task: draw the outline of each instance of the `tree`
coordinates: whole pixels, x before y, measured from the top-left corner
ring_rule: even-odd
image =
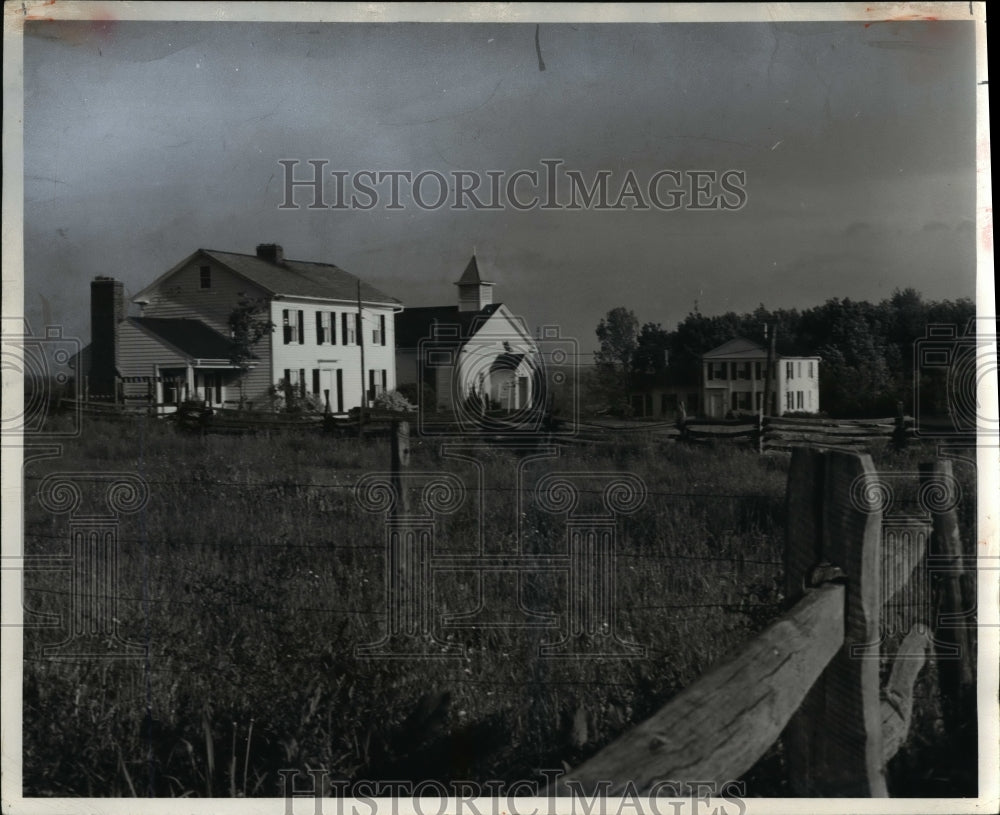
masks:
[[[239,303],[231,312],[228,319],[232,342],[230,357],[230,362],[239,368],[239,385],[240,391],[239,408],[243,409],[245,404],[244,381],[250,367],[250,362],[254,357],[253,349],[262,338],[274,330],[275,324],[270,320],[267,300],[261,298],[253,299],[241,293]]]
[[[647,322],[642,327],[637,338],[637,345],[633,363],[634,370],[639,373],[659,373],[666,369],[669,363],[669,353],[671,342],[671,334],[658,323]]]
[[[620,306],[610,310],[600,322],[596,330],[597,336],[601,343],[599,351],[595,352],[595,360],[599,384],[603,387],[608,402],[614,410],[624,412],[628,404],[628,394],[636,351],[638,347],[637,337],[639,325],[635,313],[624,307]]]

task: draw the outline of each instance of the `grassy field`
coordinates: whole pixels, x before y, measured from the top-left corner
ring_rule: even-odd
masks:
[[[575,765],[646,717],[782,611],[784,503],[788,459],[724,445],[700,448],[629,441],[564,448],[559,458],[528,465],[528,481],[552,470],[636,473],[650,490],[644,507],[618,524],[618,630],[623,638],[647,646],[645,659],[544,660],[536,656],[538,645],[559,636],[549,629],[453,629],[440,634],[466,645],[464,658],[389,661],[355,657],[354,646],[379,639],[385,629],[383,518],[359,507],[351,488],[363,474],[389,468],[387,442],[330,439],[322,436],[227,437],[182,435],[162,422],[137,417],[131,424],[88,422],[81,437],[66,443],[63,456],[27,466],[25,488],[26,554],[66,554],[69,518],[43,510],[35,494],[40,478],[56,470],[93,474],[97,491],[101,472],[137,472],[149,485],[150,499],[143,511],[121,518],[119,633],[142,646],[141,659],[51,660],[40,649],[63,638],[60,630],[26,628],[24,675],[24,786],[27,796],[280,796],[280,770],[327,769],[334,779],[497,779],[510,782]],[[924,671],[912,744],[896,761],[896,794],[928,794],[937,786],[973,794],[975,780],[941,741],[933,671]],[[34,611],[67,614],[69,582],[60,572],[27,572],[25,605]],[[565,552],[562,520],[527,502],[521,522],[528,551]],[[437,541],[442,552],[468,552],[476,537],[476,495],[440,524]],[[472,573],[443,574],[433,584],[439,611],[471,609],[478,586]],[[525,593],[541,612],[565,613],[566,577],[539,574],[526,577]],[[511,545],[516,530],[512,490],[487,492],[490,539]],[[784,794],[780,743],[745,778],[748,796]],[[437,443],[414,443],[411,470],[472,472],[460,463],[442,460]],[[498,450],[485,457],[490,483],[509,484],[514,460]],[[908,471],[927,451],[899,454],[876,450],[877,466]],[[970,500],[962,508],[967,541],[975,505]],[[82,514],[101,496],[85,492]]]

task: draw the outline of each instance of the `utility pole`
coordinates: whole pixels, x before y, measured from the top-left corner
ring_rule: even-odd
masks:
[[[770,415],[771,411],[771,397],[774,381],[772,370],[774,366],[777,328],[776,324],[769,326],[765,323],[765,337],[769,338],[769,342],[765,375],[765,388],[763,402],[761,410],[761,417]]]
[[[361,402],[359,412],[359,438],[363,438],[364,434],[364,423],[366,410],[367,394],[364,346],[364,333],[361,292],[361,282],[358,278],[357,285],[357,321],[356,332],[360,355],[361,379]]]

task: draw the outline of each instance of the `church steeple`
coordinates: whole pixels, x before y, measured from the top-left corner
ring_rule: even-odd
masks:
[[[469,311],[479,311],[492,303],[492,289],[493,283],[482,279],[475,254],[474,253],[460,279],[456,283],[459,289],[458,307],[460,312]]]

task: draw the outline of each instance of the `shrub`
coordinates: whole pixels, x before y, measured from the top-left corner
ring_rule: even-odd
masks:
[[[376,409],[396,412],[416,412],[417,406],[413,404],[398,390],[381,392],[374,400],[374,406]]]

